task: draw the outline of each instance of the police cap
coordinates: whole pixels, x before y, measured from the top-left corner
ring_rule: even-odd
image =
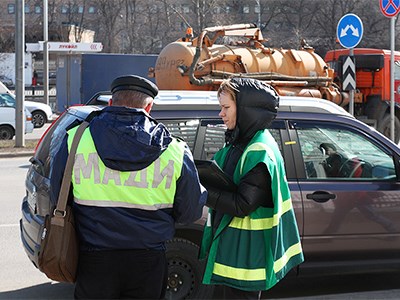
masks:
[[[141,92],[146,94],[154,98],[158,95],[158,87],[154,83],[147,79],[136,75],[125,75],[117,78],[112,81],[111,86],[111,92],[113,93],[120,90],[132,90]]]

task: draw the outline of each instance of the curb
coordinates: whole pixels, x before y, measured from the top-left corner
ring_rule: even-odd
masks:
[[[16,153],[11,152],[5,153],[0,153],[0,158],[7,158],[24,157],[29,157],[34,155],[34,151],[22,151],[18,152],[14,152]]]

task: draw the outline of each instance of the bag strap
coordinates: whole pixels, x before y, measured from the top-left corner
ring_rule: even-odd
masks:
[[[89,124],[87,121],[83,121],[79,126],[75,134],[69,153],[64,172],[61,186],[60,193],[58,199],[57,206],[54,211],[54,215],[61,214],[63,218],[66,212],[66,208],[68,197],[71,182],[72,170],[76,152],[80,139],[84,131]]]

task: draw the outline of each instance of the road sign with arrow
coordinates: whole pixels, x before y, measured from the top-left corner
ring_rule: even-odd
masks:
[[[341,18],[338,24],[337,29],[337,35],[339,42],[343,47],[348,48],[353,48],[357,46],[361,40],[363,33],[363,25],[361,19],[357,15],[353,14],[347,14]]]

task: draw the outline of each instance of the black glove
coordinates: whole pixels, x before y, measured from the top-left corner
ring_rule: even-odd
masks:
[[[221,192],[219,189],[209,186],[206,187],[206,188],[208,192],[208,198],[207,196],[206,206],[207,206],[213,209],[216,209]]]

